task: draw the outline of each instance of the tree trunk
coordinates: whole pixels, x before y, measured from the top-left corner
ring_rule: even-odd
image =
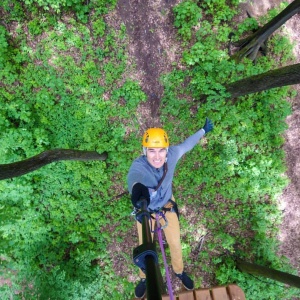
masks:
[[[253,60],[255,60],[259,49],[269,36],[274,32],[288,20],[293,16],[300,11],[300,0],[295,0],[289,5],[280,13],[269,22],[262,27],[249,37],[232,44],[240,48],[240,50],[233,55],[232,58],[238,61],[241,61],[243,57],[248,57]]]
[[[295,287],[300,288],[300,277],[290,274],[272,269],[262,266],[246,262],[241,260],[237,260],[236,265],[239,270],[243,272],[249,273],[254,275],[263,276]]]
[[[8,164],[0,164],[0,180],[11,178],[23,175],[38,169],[44,166],[53,162],[64,160],[77,160],[81,161],[92,160],[104,160],[108,157],[106,152],[100,154],[95,151],[86,151],[63,149],[54,149],[45,151],[37,155],[22,161],[17,162]]]
[[[296,64],[269,71],[258,75],[253,76],[231,83],[226,86],[227,92],[229,92],[232,98],[235,98],[249,94],[271,89],[276,87],[280,87],[289,85],[300,84],[300,63]]]

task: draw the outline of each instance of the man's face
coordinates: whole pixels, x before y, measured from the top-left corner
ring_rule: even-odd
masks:
[[[159,168],[163,166],[166,160],[167,153],[167,149],[165,148],[147,148],[146,154],[147,160],[150,164],[152,166],[156,168]]]

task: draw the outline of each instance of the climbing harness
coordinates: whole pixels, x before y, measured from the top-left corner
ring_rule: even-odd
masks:
[[[149,216],[153,219],[155,219],[152,215],[157,213],[158,212],[164,212],[162,213],[171,212],[175,212],[179,220],[179,212],[178,207],[176,202],[170,199],[165,206],[159,209],[155,210],[148,210],[151,215]],[[134,217],[137,221],[140,221],[141,218],[137,218],[137,216],[141,210],[138,208],[134,207],[133,210],[130,215]],[[166,227],[165,225],[162,229]]]
[[[167,203],[162,209],[163,212],[165,213],[169,211],[170,212],[175,212],[179,220],[179,212],[178,207],[176,202],[170,199],[169,199]]]

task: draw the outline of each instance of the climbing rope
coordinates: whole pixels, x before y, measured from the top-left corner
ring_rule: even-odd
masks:
[[[166,227],[167,225],[167,220],[164,213],[160,211],[158,212],[156,212],[156,219],[157,227],[156,232],[157,230],[158,239],[162,255],[165,269],[166,271],[166,276],[168,292],[170,297],[170,300],[174,300],[174,298],[169,270],[166,257],[164,248],[163,244],[162,233],[162,229]],[[163,225],[162,227],[159,221],[160,217],[164,219],[165,223],[164,227]]]

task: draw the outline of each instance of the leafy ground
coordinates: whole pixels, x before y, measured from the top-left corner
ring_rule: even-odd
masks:
[[[160,99],[163,94],[163,88],[158,78],[163,74],[171,71],[173,62],[179,61],[179,44],[176,40],[176,32],[173,23],[172,15],[169,9],[181,1],[174,0],[166,1],[136,1],[120,0],[117,6],[117,13],[126,26],[130,39],[130,44],[129,48],[130,54],[135,60],[137,67],[138,77],[144,91],[148,96],[148,100],[146,104],[142,106],[142,110],[140,113],[140,120],[143,130],[147,127],[160,125],[159,112]]]
[[[30,92],[22,91],[30,104],[32,91],[37,92],[41,103],[49,103],[43,97],[53,97],[50,91],[58,89],[53,107],[62,116],[59,120],[47,118],[48,108],[33,102],[36,109],[37,124],[44,129],[41,143],[47,142],[49,128],[54,127],[49,137],[52,146],[65,145],[76,148],[80,145],[85,148],[110,151],[110,159],[107,165],[101,164],[99,173],[99,164],[88,164],[88,169],[82,164],[51,166],[28,176],[29,183],[32,178],[38,182],[34,187],[41,194],[49,192],[47,186],[56,187],[56,197],[61,204],[46,199],[32,199],[32,203],[25,210],[20,203],[16,212],[28,219],[35,214],[29,210],[37,205],[41,211],[41,216],[48,221],[48,210],[52,212],[51,219],[61,225],[61,218],[66,217],[66,232],[82,233],[84,238],[72,234],[71,244],[67,233],[45,232],[50,241],[57,242],[68,246],[63,253],[57,253],[51,248],[49,252],[55,254],[52,264],[65,268],[58,262],[65,260],[77,264],[76,258],[82,263],[78,269],[70,263],[70,275],[75,268],[81,275],[89,275],[84,268],[98,250],[97,243],[102,247],[98,259],[92,261],[98,265],[105,280],[113,279],[105,284],[104,293],[110,290],[117,281],[119,294],[132,292],[134,283],[137,279],[137,270],[131,263],[131,253],[137,242],[134,220],[129,220],[128,196],[117,200],[111,197],[124,191],[124,178],[130,162],[139,152],[139,136],[148,126],[157,126],[168,123],[163,119],[169,116],[172,121],[169,130],[175,143],[183,137],[183,128],[192,131],[204,117],[194,108],[190,108],[195,114],[192,126],[185,126],[191,117],[187,102],[175,100],[170,106],[176,113],[163,110],[168,105],[160,105],[160,99],[168,93],[159,80],[160,76],[171,71],[175,64],[181,71],[182,48],[174,27],[173,13],[170,8],[182,1],[174,0],[137,1],[119,0],[116,10],[104,15],[105,26],[98,14],[91,15],[93,28],[88,30],[84,26],[74,27],[75,21],[67,15],[47,34],[43,33],[37,20],[29,22],[29,31],[36,31],[36,39],[29,39],[30,47],[40,56],[35,56],[34,65],[42,75],[36,78],[35,71],[26,73],[26,80],[31,79],[38,86],[44,86],[43,77],[48,78],[48,70],[58,74],[58,82],[53,74],[47,91],[28,88]],[[227,250],[231,251],[235,236],[243,235],[241,249],[248,248],[256,230],[264,234],[264,227],[252,230],[246,220],[243,232],[239,231],[240,210],[243,205],[235,196],[212,192],[215,201],[211,203],[207,197],[210,191],[205,188],[202,170],[209,167],[204,161],[198,162],[198,155],[203,158],[209,148],[219,147],[220,153],[230,160],[231,144],[221,145],[204,140],[203,147],[197,148],[181,167],[186,178],[178,176],[175,183],[181,204],[183,247],[188,271],[197,279],[196,286],[207,287],[218,283],[212,269],[221,262]],[[298,95],[292,102],[293,114],[286,119],[288,126],[285,147],[290,183],[281,198],[284,220],[280,230],[281,253],[287,256],[296,269],[299,265],[298,239],[299,241],[299,212],[297,201],[299,197],[299,158],[297,154],[299,135],[299,113],[300,101]],[[249,1],[242,5],[240,14],[236,17],[238,22],[246,19],[246,9],[256,16],[265,14],[269,7],[277,6],[280,1]],[[43,257],[38,248],[31,251],[30,246],[39,245],[39,237],[28,221],[28,232],[32,234],[31,243],[23,245],[33,261],[42,262]],[[258,227],[261,215],[257,214],[262,203],[272,217],[274,203],[258,199],[257,203],[249,203],[254,213],[245,214]],[[295,16],[284,28],[293,41],[297,41],[299,32],[299,16]],[[8,159],[20,159],[21,155],[28,156],[43,148],[43,144],[37,149],[32,149],[32,143],[22,141],[25,152]],[[132,114],[143,96],[135,84],[130,79],[138,81],[146,95],[147,101],[139,104],[136,116]],[[74,211],[85,217],[87,229],[74,227],[81,218],[73,219]],[[204,223],[214,233],[205,235],[203,251],[199,251],[200,242],[205,233]],[[183,179],[193,185],[194,195],[180,185]],[[132,141],[129,148],[124,146],[123,133],[117,130],[122,127],[126,132],[126,137]],[[60,171],[69,176],[59,186],[55,184]],[[203,186],[199,186],[191,173],[191,167],[197,171]],[[20,30],[14,22],[8,25],[11,33],[16,35]],[[91,249],[90,255],[82,257],[77,250],[85,248]],[[44,267],[48,273],[47,266],[39,263],[36,270],[42,274]],[[172,277],[176,292],[181,289],[179,281]],[[100,227],[100,233],[83,235],[96,227]],[[22,235],[27,236],[17,224],[11,227]],[[103,144],[99,149],[98,136],[90,134],[100,132]],[[224,221],[229,211],[233,217],[229,225]],[[82,124],[80,134],[74,129],[79,119]],[[204,211],[195,210],[193,204],[200,202]],[[129,36],[127,46],[122,44],[126,39],[124,25]],[[193,201],[198,190],[201,194],[201,200]],[[21,115],[30,128],[31,120]],[[91,194],[87,207],[85,193]],[[266,262],[273,262],[273,258],[266,255]],[[124,59],[124,52],[129,53],[128,62]],[[18,114],[11,108],[13,116],[18,120]],[[62,127],[73,122],[74,126],[69,125],[65,132]],[[295,47],[296,55],[299,61],[299,48]],[[105,173],[115,174],[109,180]],[[64,214],[59,210],[59,205],[63,205]],[[25,33],[29,37],[27,27],[23,26]],[[107,181],[114,182],[113,190]],[[109,34],[104,37],[105,27]],[[21,177],[17,182],[24,185]],[[76,111],[82,104],[84,109]],[[60,242],[57,237],[67,239]],[[73,201],[63,202],[70,197]],[[18,255],[22,257],[21,247]],[[169,103],[174,99],[169,96]],[[98,99],[105,99],[101,104]],[[64,85],[68,87],[66,94]],[[112,210],[117,213],[108,214]],[[218,214],[219,220],[214,219]]]
[[[286,155],[287,173],[290,182],[279,199],[281,203],[283,211],[283,221],[280,228],[279,239],[281,242],[280,249],[280,253],[288,257],[293,266],[298,270],[298,274],[300,274],[300,249],[299,245],[300,237],[300,206],[299,202],[300,196],[300,157],[299,153],[300,145],[300,85],[293,86],[297,91],[297,95],[292,102],[292,113],[286,120],[288,127],[285,133],[285,139],[284,150]],[[247,1],[247,4],[241,4],[241,16],[245,16],[245,10],[249,11],[252,16],[261,16],[269,9],[278,6],[281,1],[275,0],[269,0],[259,1]],[[300,24],[300,15],[298,14],[284,24],[286,33],[294,43],[294,52],[296,60],[296,64],[300,62],[300,46],[299,42]],[[287,1],[290,3],[293,1]]]
[[[176,38],[172,18],[170,17],[169,8],[179,2],[175,0],[161,1],[138,1],[120,0],[117,11],[129,30],[130,40],[130,51],[137,64],[138,75],[144,90],[148,96],[148,100],[142,107],[140,114],[140,120],[142,128],[159,125],[159,99],[163,92],[162,88],[159,82],[159,77],[170,70],[172,63],[178,59],[177,51],[181,48]],[[292,106],[293,113],[287,119],[288,129],[285,134],[286,141],[284,147],[288,169],[287,174],[290,180],[289,184],[280,198],[282,203],[283,215],[283,222],[280,229],[279,238],[281,242],[280,253],[288,257],[293,266],[298,269],[300,275],[300,249],[299,245],[300,235],[300,206],[299,202],[300,196],[300,158],[299,154],[300,144],[300,88],[297,84],[298,95],[293,99]],[[240,19],[246,18],[246,10],[253,16],[260,16],[265,14],[268,9],[278,6],[281,1],[257,0],[253,1],[249,1],[245,4],[241,4]],[[292,41],[299,41],[300,25],[300,16],[296,15],[285,24],[286,32]],[[296,42],[294,52],[298,63],[300,60],[300,45]],[[118,272],[122,273],[123,266]],[[205,279],[202,284],[205,288]],[[129,248],[135,246],[128,244]]]
[[[286,154],[286,161],[288,169],[287,174],[290,181],[279,200],[282,202],[283,216],[283,222],[280,229],[279,239],[281,240],[280,253],[288,257],[293,266],[298,269],[298,273],[300,274],[300,249],[299,245],[300,237],[300,206],[299,202],[300,196],[300,154],[299,156],[300,143],[300,85],[296,85],[297,95],[292,102],[292,113],[286,120],[288,127],[285,134],[285,139],[284,150]],[[296,58],[296,62],[300,63],[300,46],[299,42],[300,24],[300,15],[296,15],[285,24],[285,32],[287,33],[291,40],[295,42],[294,53]],[[252,15],[257,16],[264,14],[266,10],[278,5],[282,1],[272,1],[267,0],[263,1],[251,1],[252,5],[248,4],[242,5],[243,9],[247,9]]]

